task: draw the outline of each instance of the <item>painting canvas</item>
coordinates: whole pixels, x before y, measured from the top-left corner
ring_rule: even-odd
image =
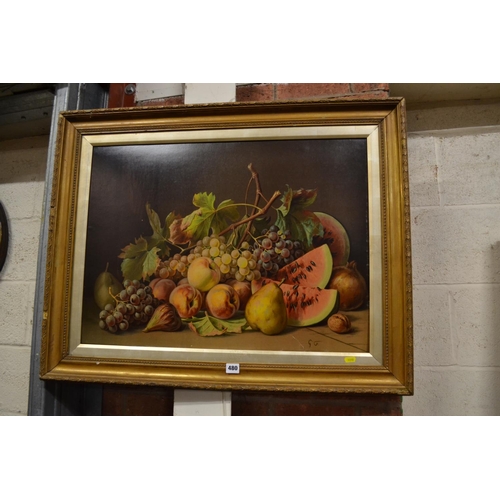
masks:
[[[53,192],[52,244],[47,263],[44,339],[41,374],[45,378],[133,383],[154,383],[188,387],[308,390],[409,391],[408,377],[411,373],[410,327],[411,295],[408,212],[401,101],[346,103],[305,102],[301,103],[194,106],[132,110],[68,112],[62,116]],[[242,367],[237,377],[225,372],[228,363]]]
[[[366,141],[359,139],[299,140],[282,141],[251,141],[99,147],[94,149],[91,181],[85,264],[84,323],[82,342],[86,343],[257,350],[306,351],[345,351],[347,345],[356,351],[368,351],[369,264],[368,259],[368,198]],[[296,319],[295,323],[278,329],[274,338],[246,325],[245,306],[253,290],[267,282],[276,282],[283,290],[288,314]],[[333,267],[342,267],[345,278],[359,276],[357,286],[354,278],[342,309],[351,322],[350,331],[338,333],[328,328],[327,319],[340,309],[340,293],[318,291],[318,277],[325,291],[339,285],[329,283]],[[171,298],[184,321],[181,330],[154,321],[154,306]],[[128,293],[115,291],[116,301],[106,288],[112,275],[125,288],[135,280],[140,282],[154,301],[144,297],[133,310]],[[95,289],[111,305],[108,323],[99,317],[100,311],[94,296]],[[247,223],[246,219],[267,205],[267,212]],[[302,262],[306,264],[299,273],[283,273]],[[210,288],[220,283],[242,293],[235,296],[225,287]],[[203,282],[203,274],[214,275],[206,286]],[[347,263],[355,263],[358,273],[348,270]],[[262,192],[255,206],[257,184]],[[202,260],[215,269],[199,267]],[[223,300],[224,304],[212,304],[213,300]],[[150,322],[154,329],[144,332]],[[276,192],[274,203],[267,203]],[[198,318],[204,319],[197,330]],[[184,223],[187,229],[176,231]],[[217,320],[225,321],[218,329]],[[214,331],[206,330],[212,322]],[[221,297],[214,299],[219,288]]]

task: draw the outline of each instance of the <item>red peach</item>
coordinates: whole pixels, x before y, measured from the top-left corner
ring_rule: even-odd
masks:
[[[239,296],[238,295],[234,288],[226,284],[219,284],[211,288],[206,297],[206,306],[209,314],[219,319],[228,319],[232,317],[239,308],[240,304]]]
[[[176,309],[181,318],[189,318],[196,315],[201,309],[203,298],[200,291],[188,284],[176,286],[170,295],[169,301]]]
[[[251,284],[247,281],[239,281],[235,279],[225,282],[229,285],[234,288],[239,297],[240,301],[240,305],[239,309],[243,311],[245,310],[245,306],[252,294]]]
[[[154,297],[161,301],[168,302],[172,291],[176,288],[176,284],[172,280],[168,279],[160,279],[162,278],[153,280],[150,284],[151,289],[152,287],[152,293]]]

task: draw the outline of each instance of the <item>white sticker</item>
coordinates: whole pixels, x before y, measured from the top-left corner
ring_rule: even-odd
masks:
[[[227,363],[226,366],[226,373],[229,374],[239,374],[240,372],[240,367],[239,363]]]

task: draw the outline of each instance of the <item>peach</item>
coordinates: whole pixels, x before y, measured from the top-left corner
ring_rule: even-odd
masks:
[[[239,297],[240,301],[240,310],[244,311],[246,304],[251,296],[252,295],[252,291],[250,282],[246,281],[241,282],[235,279],[234,280],[230,280],[226,282],[229,285],[234,288]]]
[[[190,264],[188,270],[187,277],[190,285],[203,292],[206,292],[219,283],[221,277],[219,268],[212,260],[206,257],[199,257]]]
[[[176,288],[175,282],[169,279],[156,278],[158,279],[152,280],[149,286],[151,287],[153,296],[159,300],[166,302],[168,302],[170,296],[172,291]]]
[[[176,309],[181,318],[189,318],[196,315],[201,310],[203,299],[201,292],[189,284],[185,284],[176,287],[169,296],[169,301]]]
[[[207,293],[206,300],[206,306],[209,314],[219,319],[229,319],[237,312],[240,306],[240,302],[239,297],[234,288],[226,284],[217,284]]]

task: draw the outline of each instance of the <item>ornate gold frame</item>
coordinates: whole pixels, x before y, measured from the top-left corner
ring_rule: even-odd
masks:
[[[412,297],[410,224],[404,99],[390,98],[385,100],[309,101],[174,106],[64,112],[60,115],[51,202],[49,237],[47,254],[40,375],[42,379],[113,383],[154,384],[193,388],[387,393],[413,394]],[[273,139],[313,137],[361,137],[367,140],[370,199],[370,296],[375,298],[370,306],[370,351],[362,355],[347,352],[320,356],[276,352],[252,353],[182,350],[81,344],[78,329],[78,319],[81,315],[82,268],[92,151],[95,146],[125,144],[150,144],[166,142]],[[225,374],[226,362],[239,362],[241,367],[239,375]]]

